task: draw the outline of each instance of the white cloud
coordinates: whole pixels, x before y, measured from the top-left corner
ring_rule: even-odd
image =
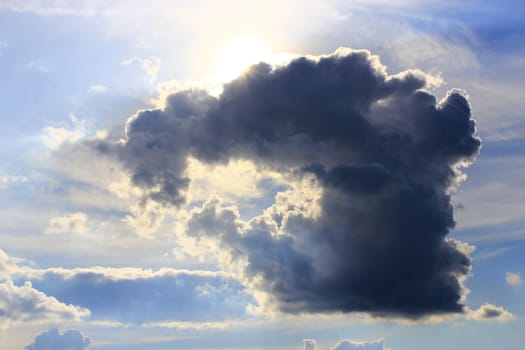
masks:
[[[54,217],[50,219],[48,227],[43,231],[47,234],[58,234],[62,233],[81,234],[88,232],[88,216],[81,212],[76,212],[74,213],[66,213],[65,215],[61,216]]]
[[[42,129],[42,141],[45,146],[50,149],[54,150],[58,148],[62,145],[66,143],[75,143],[79,141],[85,137],[86,133],[85,122],[77,118],[74,114],[70,114],[70,120],[71,124],[72,124],[70,128],[62,127],[57,127],[47,126]]]
[[[495,305],[486,303],[482,305],[476,310],[471,310],[469,316],[471,319],[485,321],[496,321],[503,322],[511,320],[515,317],[508,311],[505,308],[496,306]]]
[[[14,285],[12,279],[0,284],[0,329],[5,329],[10,327],[16,323],[24,323],[61,322],[67,320],[79,320],[90,315],[90,310],[73,305],[63,304],[55,298],[47,295],[40,291],[33,288],[31,282],[26,282],[21,286]]]
[[[515,273],[511,272],[506,272],[506,282],[510,285],[515,286],[519,285],[523,283],[523,281],[519,272]]]
[[[57,328],[53,328],[37,336],[36,336],[33,342],[25,347],[25,350],[88,350],[91,343],[90,339],[82,334],[80,331],[74,330],[68,330],[64,332],[61,331]]]
[[[117,268],[100,266],[68,269],[51,267],[43,269],[34,268],[20,263],[18,258],[11,257],[0,248],[0,279],[5,281],[10,279],[17,278],[30,280],[31,279],[43,279],[46,274],[54,274],[62,276],[65,279],[70,279],[82,274],[96,274],[109,280],[116,281],[124,280],[147,279],[160,278],[170,276],[175,277],[181,275],[188,275],[201,277],[218,278],[233,278],[234,276],[225,272],[219,271],[195,270],[164,268],[155,271],[150,269],[137,268],[133,267],[121,267]]]

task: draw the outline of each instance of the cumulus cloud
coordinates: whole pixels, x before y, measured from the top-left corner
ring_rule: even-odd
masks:
[[[476,310],[471,311],[469,317],[475,320],[490,321],[498,321],[502,322],[511,320],[515,317],[510,312],[501,307],[486,303],[482,305]]]
[[[65,304],[59,301],[54,297],[49,296],[33,287],[31,282],[26,282],[20,286],[15,285],[12,280],[8,280],[0,284],[0,328],[9,328],[13,323],[24,322],[57,322],[68,320],[79,320],[90,315],[89,310],[73,305]]]
[[[33,342],[24,348],[26,350],[88,350],[91,343],[90,339],[77,330],[69,330],[62,332],[57,328],[53,328],[36,336]]]
[[[470,247],[446,237],[455,224],[450,196],[464,177],[460,170],[475,159],[480,147],[466,92],[453,89],[440,101],[425,89],[436,81],[421,71],[412,70],[390,75],[377,57],[365,50],[340,49],[331,55],[297,58],[282,66],[274,67],[264,63],[252,66],[240,77],[225,85],[221,95],[216,97],[197,89],[180,91],[168,97],[164,108],[139,111],[126,123],[124,140],[115,146],[106,142],[93,143],[103,153],[116,153],[131,175],[133,183],[143,189],[147,199],[166,205],[180,206],[184,203],[192,180],[188,173],[188,160],[192,158],[212,166],[240,159],[255,162],[261,171],[275,171],[296,181],[309,178],[320,194],[309,207],[318,209],[305,212],[299,203],[270,208],[271,212],[242,223],[235,207],[226,207],[216,200],[206,202],[190,221],[188,233],[199,240],[215,240],[236,265],[241,265],[245,280],[270,295],[278,308],[285,312],[341,312],[362,311],[381,316],[421,317],[434,314],[464,312],[465,292],[462,283],[470,270]]]
[[[506,280],[507,284],[514,286],[515,286],[519,285],[523,283],[520,273],[506,272]]]
[[[54,217],[49,220],[49,224],[45,231],[46,234],[58,234],[62,233],[81,234],[88,232],[88,228],[87,224],[88,220],[88,216],[81,212],[77,212],[73,213],[66,213],[65,215],[61,216]]]

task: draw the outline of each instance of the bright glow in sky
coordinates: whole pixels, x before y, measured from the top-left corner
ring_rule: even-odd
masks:
[[[239,37],[229,41],[223,49],[217,62],[217,75],[221,81],[229,81],[237,77],[247,68],[251,65],[266,61],[270,55],[270,51],[257,38],[247,37]]]
[[[154,350],[188,349],[313,350],[464,350],[521,349],[525,340],[525,181],[525,120],[523,116],[525,89],[524,1],[397,1],[289,0],[117,1],[2,0],[0,10],[0,192],[0,350]]]

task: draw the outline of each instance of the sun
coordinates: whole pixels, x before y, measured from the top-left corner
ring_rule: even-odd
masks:
[[[219,57],[216,67],[216,76],[222,81],[229,81],[237,77],[249,66],[266,60],[269,56],[270,52],[262,42],[256,38],[252,37],[239,37],[227,43]]]

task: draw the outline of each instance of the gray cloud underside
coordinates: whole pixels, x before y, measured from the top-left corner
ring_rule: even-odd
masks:
[[[389,76],[376,58],[368,52],[344,49],[317,59],[299,58],[282,67],[273,68],[264,63],[252,66],[240,77],[225,85],[223,93],[217,98],[199,90],[182,91],[169,96],[165,108],[141,111],[127,121],[125,142],[118,145],[97,143],[98,150],[116,153],[132,175],[133,183],[147,190],[150,199],[166,204],[182,205],[190,181],[185,172],[189,155],[209,164],[225,163],[232,159],[249,159],[261,166],[284,172],[296,171],[303,175],[313,175],[323,190],[320,215],[314,218],[292,213],[283,221],[268,222],[260,218],[243,227],[237,226],[235,215],[211,202],[192,219],[193,236],[220,238],[225,251],[248,260],[244,273],[248,279],[263,279],[259,286],[275,297],[281,310],[287,312],[336,312],[365,311],[380,315],[390,315],[414,318],[437,313],[464,312],[461,282],[470,269],[470,259],[466,251],[446,237],[454,222],[449,190],[458,180],[457,165],[472,162],[480,148],[466,95],[460,90],[451,90],[439,104],[434,95],[422,89],[429,83],[427,75],[415,70]]]
[[[25,347],[25,350],[88,350],[91,343],[90,339],[82,334],[80,331],[74,330],[61,331],[57,328],[53,328],[36,336],[33,342]]]

